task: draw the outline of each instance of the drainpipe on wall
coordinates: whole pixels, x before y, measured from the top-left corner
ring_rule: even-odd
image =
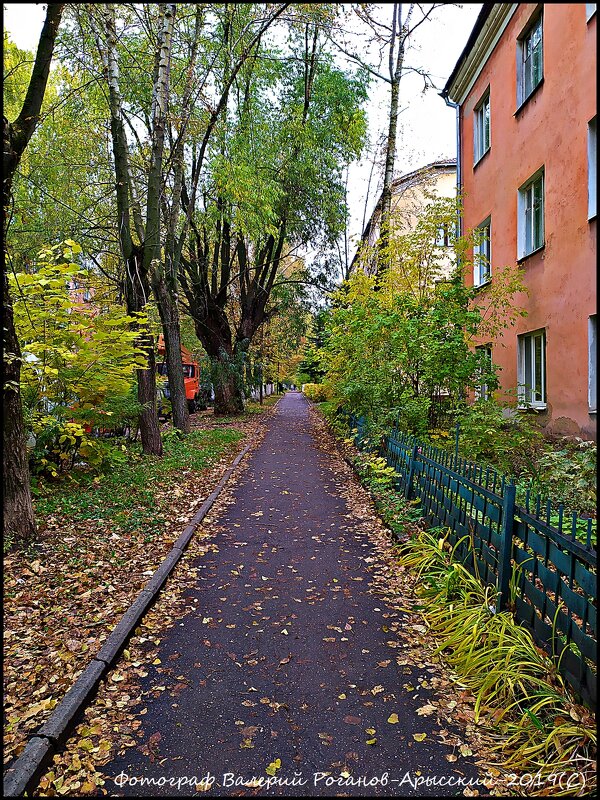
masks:
[[[444,100],[447,106],[454,108],[456,111],[456,152],[457,174],[457,195],[460,195],[462,188],[462,172],[461,149],[460,124],[460,106],[449,99],[447,95],[444,91],[439,93]],[[463,223],[462,214],[459,213],[458,226],[458,233],[461,237],[463,233]]]

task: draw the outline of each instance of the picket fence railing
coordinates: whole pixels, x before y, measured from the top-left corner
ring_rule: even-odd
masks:
[[[565,515],[559,505],[557,526],[552,502],[527,494],[524,505],[517,504],[515,483],[497,472],[420,441],[395,429],[375,445],[370,438],[366,418],[347,415],[356,446],[377,451],[397,472],[396,487],[409,500],[418,500],[427,526],[439,526],[449,531],[449,540],[467,569],[485,584],[498,587],[497,609],[512,608],[517,619],[529,629],[537,643],[556,659],[561,673],[585,703],[596,709],[597,638],[597,553],[592,538],[592,520],[583,521],[585,542],[578,541],[577,534],[583,523],[576,514]]]

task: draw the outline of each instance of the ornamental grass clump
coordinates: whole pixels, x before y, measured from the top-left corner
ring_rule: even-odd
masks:
[[[417,591],[424,601],[423,616],[439,644],[437,650],[452,669],[463,687],[469,689],[475,697],[475,720],[480,720],[483,714],[494,724],[498,741],[494,749],[502,756],[501,765],[505,770],[536,774],[538,782],[527,786],[528,794],[587,794],[595,785],[596,732],[594,715],[576,701],[559,672],[559,664],[535,644],[528,630],[517,623],[511,611],[496,609],[497,588],[483,585],[458,559],[457,550],[469,540],[463,539],[452,547],[439,529],[421,531],[401,548],[401,563],[418,571]]]

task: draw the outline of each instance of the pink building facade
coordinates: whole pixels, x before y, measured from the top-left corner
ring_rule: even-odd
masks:
[[[463,231],[477,229],[474,268],[468,283],[479,286],[482,298],[505,266],[520,264],[528,290],[514,299],[528,314],[492,341],[481,342],[500,369],[500,400],[513,396],[517,405],[538,414],[548,433],[596,439],[596,4],[485,4],[462,54],[442,93],[447,103],[456,105],[459,130],[458,183],[464,198]]]

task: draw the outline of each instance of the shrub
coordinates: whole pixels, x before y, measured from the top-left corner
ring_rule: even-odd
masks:
[[[307,398],[311,401],[317,403],[324,402],[330,399],[330,394],[326,387],[322,384],[307,383],[303,385],[302,389]]]
[[[429,414],[431,405],[431,400],[427,397],[422,396],[414,397],[406,396],[403,400],[401,406],[398,410],[396,417],[399,429],[420,437],[427,435]]]
[[[500,405],[492,400],[476,402],[468,406],[459,413],[457,419],[460,424],[459,439],[459,453],[470,460],[487,463],[506,475],[517,476],[527,470],[531,471],[540,452],[543,440],[542,432],[534,420],[525,414],[518,414],[512,409]]]
[[[371,489],[382,488],[391,488],[395,485],[397,478],[397,473],[393,466],[388,466],[385,458],[372,454],[364,454],[358,463],[357,468],[362,479]]]
[[[95,471],[99,471],[123,457],[123,452],[87,431],[82,423],[76,421],[61,419],[57,416],[48,414],[35,414],[30,422],[35,442],[29,453],[31,475],[55,478],[83,462]],[[59,413],[65,410],[57,409]]]
[[[597,490],[596,481],[597,457],[597,448],[595,442],[565,439],[560,443],[547,443],[532,468],[524,472],[520,483],[521,487],[551,498],[555,504],[562,503],[567,508],[592,515],[595,515]]]

